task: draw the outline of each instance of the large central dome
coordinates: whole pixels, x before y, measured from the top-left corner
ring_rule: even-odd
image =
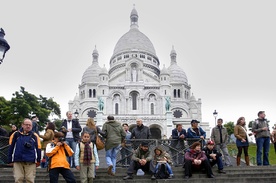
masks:
[[[133,9],[130,16],[131,22],[131,26],[130,30],[121,37],[118,41],[114,49],[113,56],[114,56],[123,52],[136,51],[142,51],[147,52],[156,56],[156,53],[153,45],[149,38],[146,35],[139,31],[138,26],[138,14],[135,8],[133,8]]]

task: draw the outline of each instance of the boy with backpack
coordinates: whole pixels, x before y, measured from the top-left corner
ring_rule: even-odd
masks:
[[[173,174],[172,169],[170,165],[171,164],[172,164],[171,158],[169,154],[164,150],[163,150],[162,146],[157,146],[154,150],[153,165],[155,167],[154,170],[154,176],[150,179],[155,180],[156,178],[159,179],[165,179],[169,178],[169,179],[173,178]]]
[[[75,157],[75,161],[76,169],[81,171],[80,172],[81,183],[92,183],[95,176],[95,166],[97,170],[99,166],[99,161],[97,149],[96,145],[91,142],[90,140],[90,136],[88,132],[83,132],[82,136],[82,140],[81,142],[77,144],[76,148]]]

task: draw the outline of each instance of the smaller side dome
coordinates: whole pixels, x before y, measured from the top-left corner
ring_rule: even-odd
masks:
[[[102,75],[105,74],[103,75],[108,75],[108,72],[105,66],[104,64],[104,66],[101,70],[100,74]]]
[[[160,75],[169,75],[169,73],[166,67],[165,68],[165,64],[164,64],[162,69],[160,73]]]

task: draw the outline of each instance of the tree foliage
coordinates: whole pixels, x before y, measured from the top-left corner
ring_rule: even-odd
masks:
[[[230,135],[234,133],[234,122],[226,122],[228,123],[224,124],[224,126],[227,130],[229,136]]]
[[[51,112],[60,117],[60,106],[52,99],[54,98],[49,98],[49,99],[40,95],[38,97],[26,91],[24,87],[20,87],[20,91],[16,91],[13,95],[12,99],[8,102],[4,97],[0,97],[0,118],[1,124],[5,125],[14,124],[18,126],[20,126],[20,125],[24,118],[30,118],[32,114],[36,114],[38,116],[39,120],[39,124],[41,128],[45,126],[45,123],[49,121],[49,119],[48,118]]]

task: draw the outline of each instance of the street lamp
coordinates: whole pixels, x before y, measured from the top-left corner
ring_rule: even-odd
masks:
[[[213,115],[215,119],[215,127],[216,125],[216,119],[218,115],[217,111],[215,110],[214,109]]]
[[[1,27],[0,30],[0,65],[3,61],[6,53],[10,48],[10,47],[6,40],[4,39],[5,33],[3,29]]]
[[[78,119],[79,113],[77,109],[76,110],[74,113],[75,118]]]

